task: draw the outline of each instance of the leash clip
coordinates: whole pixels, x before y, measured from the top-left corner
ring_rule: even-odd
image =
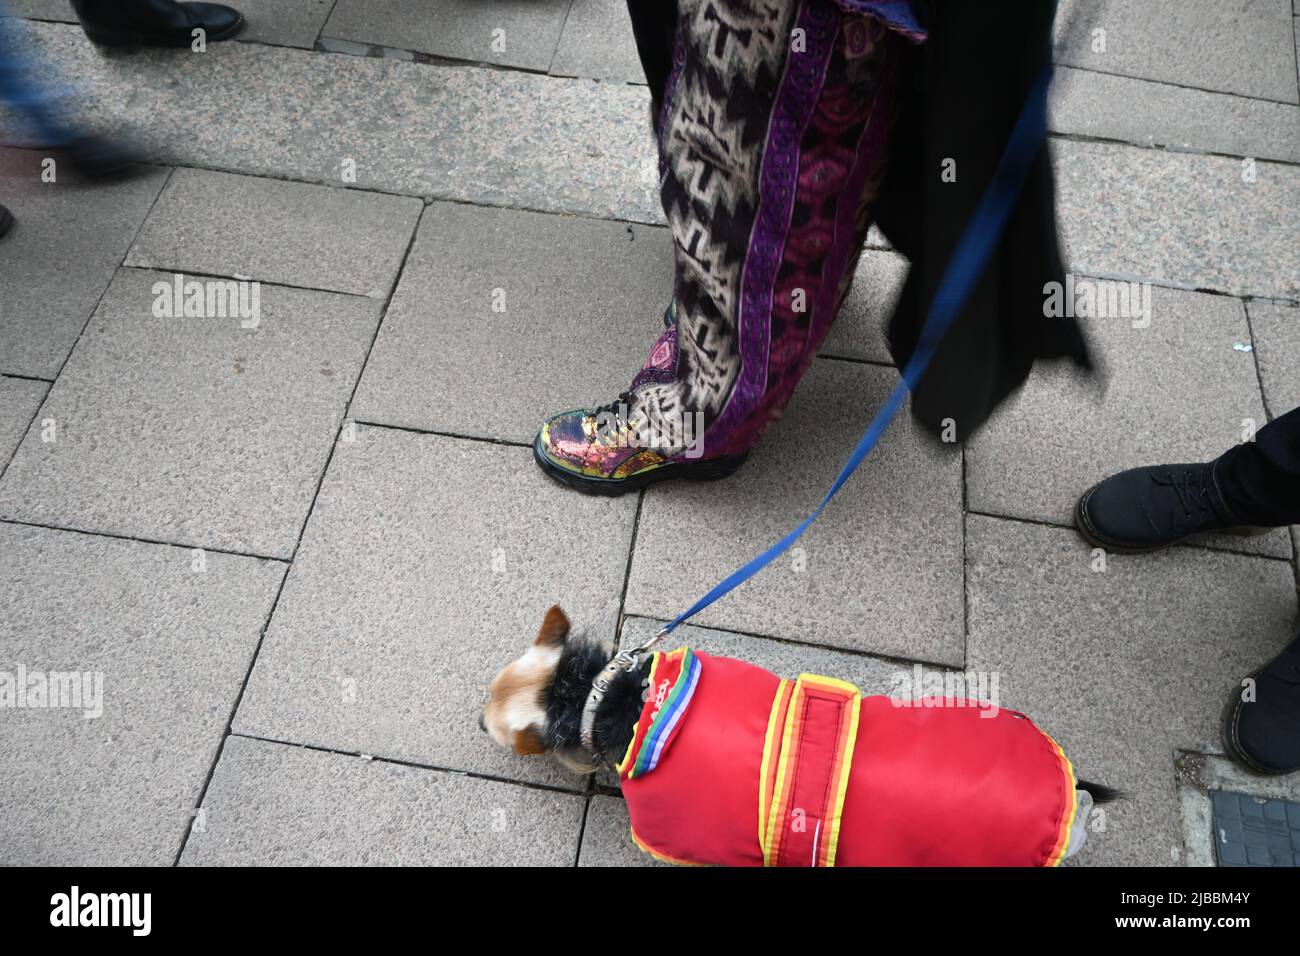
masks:
[[[582,712],[579,732],[580,742],[584,750],[600,764],[607,764],[602,754],[597,751],[594,740],[594,728],[596,713],[608,692],[613,681],[618,674],[631,672],[636,666],[639,659],[672,630],[672,624],[663,627],[637,647],[619,651],[594,678]]]

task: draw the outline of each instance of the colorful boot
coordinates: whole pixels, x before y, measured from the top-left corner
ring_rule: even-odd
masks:
[[[563,484],[591,494],[619,495],[668,478],[711,480],[728,476],[743,463],[745,455],[709,461],[688,451],[675,456],[664,455],[656,445],[662,430],[647,426],[648,409],[639,392],[649,385],[671,385],[675,379],[677,329],[674,320],[674,308],[670,305],[664,316],[665,327],[629,390],[621,393],[618,399],[601,408],[572,410],[552,417],[543,425],[534,443],[535,458],[542,470]]]

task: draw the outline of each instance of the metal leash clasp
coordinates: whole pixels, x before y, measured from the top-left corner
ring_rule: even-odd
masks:
[[[631,672],[636,666],[638,659],[649,652],[650,648],[671,631],[672,625],[666,625],[637,647],[619,651],[593,679],[591,688],[586,699],[580,721],[580,743],[597,763],[608,766],[604,756],[597,751],[594,741],[595,714],[609,690],[613,680],[617,674]]]

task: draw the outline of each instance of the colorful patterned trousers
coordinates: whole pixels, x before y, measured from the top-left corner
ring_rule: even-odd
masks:
[[[904,40],[873,16],[847,12],[828,0],[720,3],[709,0],[684,0],[679,5],[677,52],[660,126],[662,201],[673,235],[676,259],[675,318],[675,365],[671,379],[638,387],[631,407],[672,435],[674,425],[702,413],[705,458],[721,457],[746,451],[783,409],[839,311],[860,254],[889,151],[896,98],[896,45]],[[668,440],[659,450],[681,454],[683,442]]]
[[[664,90],[651,90],[661,109],[658,121],[662,202],[674,243],[676,273],[671,324],[659,339],[612,422],[655,437],[652,442],[594,441],[593,412],[581,418],[557,416],[540,435],[549,455],[577,472],[616,478],[685,458],[721,459],[744,454],[780,414],[840,310],[859,257],[886,165],[896,110],[901,46],[923,37],[906,2],[854,2],[850,0],[677,0],[675,50]]]

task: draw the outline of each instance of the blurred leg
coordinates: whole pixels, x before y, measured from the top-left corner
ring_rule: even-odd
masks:
[[[63,145],[75,138],[75,132],[58,118],[57,111],[58,94],[39,80],[40,69],[37,58],[31,54],[21,33],[24,24],[19,19],[0,15],[0,102],[17,114],[27,128],[26,133],[41,146],[55,147]],[[0,0],[0,14],[7,13],[7,5]]]

